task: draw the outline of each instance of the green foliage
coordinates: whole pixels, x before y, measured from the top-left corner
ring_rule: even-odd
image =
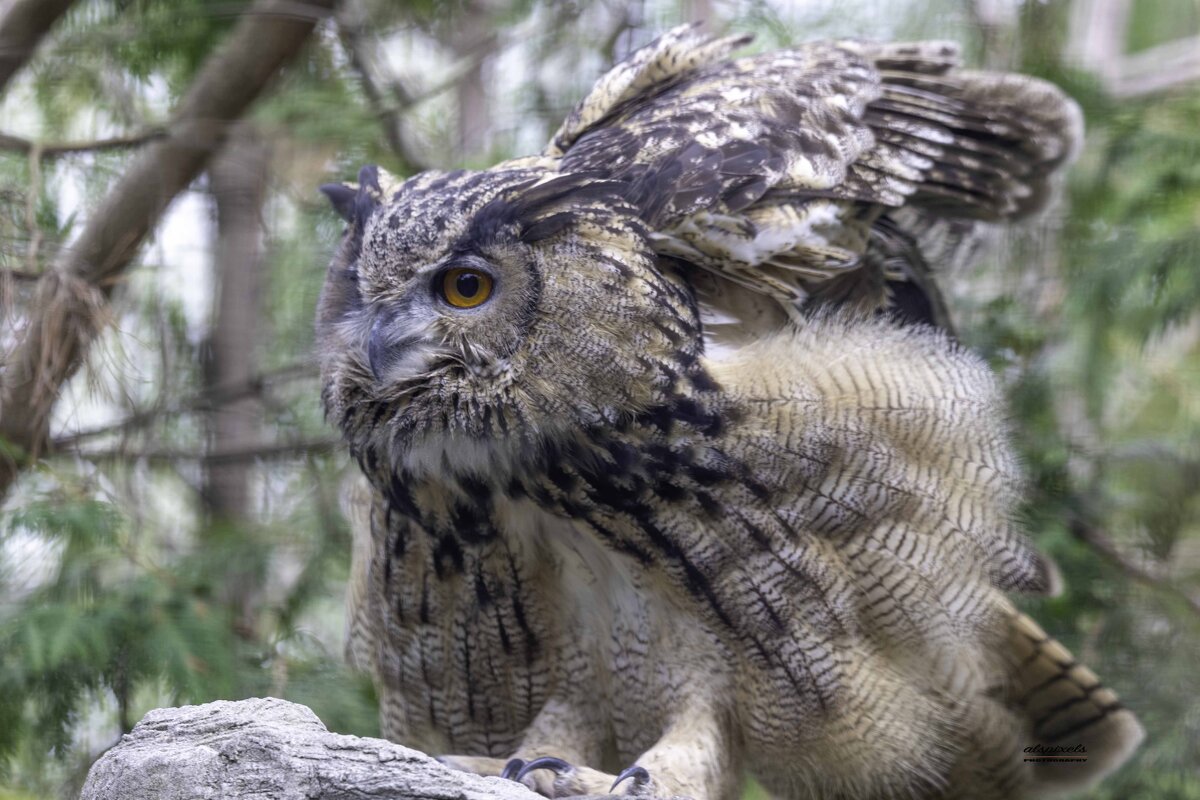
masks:
[[[1027,292],[1011,292],[987,305],[968,334],[1008,378],[1016,432],[1031,480],[1026,516],[1039,544],[1059,565],[1067,583],[1060,597],[1026,603],[1036,618],[1119,691],[1147,728],[1147,740],[1128,766],[1086,795],[1091,798],[1190,798],[1200,796],[1200,707],[1194,690],[1196,653],[1200,651],[1200,619],[1180,594],[1200,590],[1200,502],[1200,405],[1200,250],[1200,92],[1193,85],[1167,95],[1115,101],[1047,55],[1061,52],[1062,10],[1026,3],[1020,39],[1029,46],[1027,68],[1066,86],[1081,101],[1089,126],[1088,145],[1070,176],[1065,224],[1056,246],[1047,252],[1031,249],[1032,266],[1045,275]],[[1174,589],[1134,583],[1126,570],[1071,535],[1073,524],[1098,528],[1135,564]],[[992,267],[1014,275],[1031,269],[1030,261]]]
[[[215,4],[209,0],[176,0],[166,3],[156,0],[113,0],[110,13],[101,25],[111,25],[116,43],[114,55],[134,78],[142,80],[165,73],[176,95],[185,87],[214,45],[233,25],[244,10],[250,5],[249,0],[237,0]]]
[[[55,33],[71,58],[48,60],[38,65],[36,89],[45,108],[75,109],[92,105],[98,97],[120,101],[120,97],[112,97],[113,79],[135,84],[164,79],[173,99],[186,88],[200,64],[237,20],[240,13],[249,5],[249,0],[232,0],[218,4],[205,0],[83,0]]]
[[[1144,50],[1149,47],[1177,40],[1183,36],[1200,34],[1200,5],[1193,0],[1138,0],[1137,13],[1130,15],[1130,23],[1126,36],[1126,45],[1129,50],[1135,52]]]
[[[52,580],[35,590],[18,613],[6,613],[0,620],[0,683],[4,696],[21,700],[5,710],[0,729],[11,732],[0,754],[11,755],[17,737],[23,734],[35,737],[52,751],[61,752],[68,747],[79,704],[90,693],[105,687],[113,692],[124,710],[133,686],[149,679],[165,678],[176,696],[201,696],[210,690],[228,689],[221,679],[229,671],[212,662],[211,654],[225,651],[225,629],[195,592],[180,590],[147,574],[134,573],[118,556],[124,538],[119,515],[110,504],[58,495],[16,511],[9,517],[7,535],[36,536],[57,546],[59,566]]]
[[[269,641],[246,635],[236,627],[233,610],[221,603],[230,563],[264,562],[279,545],[278,538],[248,536],[245,530],[226,529],[206,536],[203,545],[163,562],[161,542],[135,540],[128,518],[110,503],[79,490],[59,489],[8,513],[0,538],[0,547],[20,541],[37,542],[57,565],[52,575],[17,603],[0,609],[0,776],[29,767],[20,759],[51,753],[62,759],[77,743],[76,731],[96,696],[112,697],[120,730],[127,731],[149,707],[272,694],[310,704],[334,730],[377,735],[376,711],[368,682],[348,672],[337,653],[326,650],[297,624],[314,599],[330,596],[325,580],[344,573],[345,535],[324,538],[303,564],[301,577],[276,607],[262,610],[280,622]]]

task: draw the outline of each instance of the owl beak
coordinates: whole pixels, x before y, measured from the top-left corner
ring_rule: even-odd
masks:
[[[372,374],[376,381],[380,380],[383,356],[383,350],[384,346],[381,341],[381,337],[379,332],[380,324],[378,320],[374,324],[370,334],[367,351],[368,357],[368,364]]]
[[[424,329],[414,329],[410,320],[402,307],[381,310],[372,324],[366,345],[367,364],[377,383],[383,383],[407,380],[420,373],[425,366],[425,349],[422,345],[427,342],[427,335]]]
[[[383,314],[378,317],[373,324],[369,337],[367,349],[368,363],[372,374],[376,381],[381,381],[383,376],[396,361],[400,342],[395,342],[391,330],[395,321],[394,314]]]

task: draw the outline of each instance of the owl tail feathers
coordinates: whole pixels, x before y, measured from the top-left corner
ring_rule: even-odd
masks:
[[[1079,663],[1062,644],[1048,636],[1038,624],[1025,614],[1015,613],[1010,626],[1010,645],[1016,661],[1014,696],[1017,709],[1028,721],[1022,755],[1033,788],[1039,796],[1079,790],[1095,782],[1125,762],[1143,739],[1144,731],[1134,715],[1122,705],[1114,692],[1103,685],[1093,672]]]

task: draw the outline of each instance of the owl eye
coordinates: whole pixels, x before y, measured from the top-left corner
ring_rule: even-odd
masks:
[[[483,271],[471,268],[452,268],[441,273],[435,284],[440,295],[449,304],[457,308],[474,308],[487,301],[492,293],[493,281],[490,275]]]

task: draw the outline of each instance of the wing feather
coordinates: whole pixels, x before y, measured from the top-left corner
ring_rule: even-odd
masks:
[[[715,39],[699,34],[697,25],[684,25],[673,29],[638,51],[604,75],[564,121],[544,153],[553,157],[564,154],[582,134],[591,129],[622,106],[654,92],[670,82],[726,57],[737,48],[749,42],[752,37],[744,35]]]
[[[627,196],[651,228],[656,249],[717,276],[702,299],[711,305],[737,305],[727,294],[751,290],[778,301],[787,311],[814,296],[869,308],[887,304],[897,292],[879,290],[884,281],[912,280],[917,294],[937,293],[929,277],[924,235],[940,218],[990,222],[1021,218],[1042,208],[1051,192],[1050,173],[1077,150],[1083,129],[1078,107],[1055,86],[1026,76],[960,70],[957,46],[947,42],[882,44],[848,41],[811,43],[767,54],[724,60],[749,37],[709,38],[688,26],[674,30],[612,70],[576,108],[545,152],[561,158],[561,172],[588,171],[627,185]],[[979,234],[976,225],[954,226],[959,243]],[[897,228],[910,237],[910,247],[896,248]],[[942,309],[940,297],[927,296],[923,306]],[[848,268],[877,273],[849,280]],[[918,230],[902,231],[906,221],[918,222]],[[764,333],[786,316],[769,318]]]

